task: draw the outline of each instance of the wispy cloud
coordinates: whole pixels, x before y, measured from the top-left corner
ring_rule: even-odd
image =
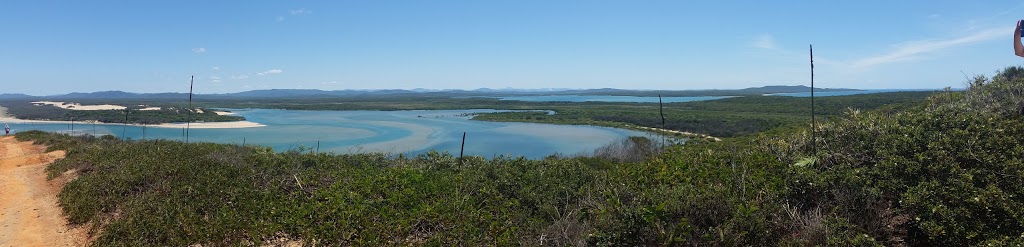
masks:
[[[282,16],[278,16],[276,19],[277,22],[283,22],[285,19],[286,18]]]
[[[214,76],[210,76],[209,79],[210,82],[218,83],[222,81],[220,77]]]
[[[250,77],[247,75],[233,75],[229,78],[237,80],[246,79]]]
[[[269,70],[257,73],[258,76],[262,76],[276,74],[283,73],[283,70],[277,69],[272,69],[270,70]]]
[[[896,49],[886,54],[859,59],[852,62],[851,66],[855,68],[864,68],[884,64],[915,59],[922,55],[941,51],[1000,38],[1007,35],[1004,29],[988,29],[967,35],[950,39],[940,40],[927,40],[906,42],[896,46]]]
[[[311,11],[304,8],[302,8],[300,9],[290,10],[289,13],[293,15],[304,15],[313,13]]]
[[[195,53],[205,53],[207,51],[206,48],[200,47],[198,48],[194,48],[191,50]]]
[[[211,68],[213,70],[218,71],[222,68],[215,66]]]
[[[756,37],[752,43],[752,44],[755,48],[756,47],[764,49],[777,49],[774,38],[772,35],[771,35],[766,34]]]

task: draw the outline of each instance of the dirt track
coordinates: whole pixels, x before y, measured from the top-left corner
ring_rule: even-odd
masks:
[[[33,145],[29,142],[19,142],[13,136],[0,137],[0,247],[15,246],[82,246],[87,245],[86,228],[69,228],[57,203],[57,196],[63,184],[69,179],[64,177],[47,181],[45,169],[47,165],[57,159],[64,157],[64,151],[44,152],[46,147]]]

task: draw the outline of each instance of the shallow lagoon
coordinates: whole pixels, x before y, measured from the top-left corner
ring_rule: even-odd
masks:
[[[601,146],[629,136],[650,136],[644,132],[603,127],[542,124],[489,122],[469,120],[468,114],[495,111],[491,110],[394,111],[307,111],[260,109],[231,110],[251,121],[267,125],[266,127],[234,129],[190,129],[189,134],[190,141],[263,145],[272,147],[277,151],[297,149],[301,146],[315,149],[319,140],[321,152],[349,153],[360,152],[419,153],[431,150],[446,151],[458,155],[462,132],[467,132],[466,155],[479,155],[489,157],[496,155],[520,155],[530,158],[541,158],[554,153],[573,154],[584,152],[588,153]],[[75,124],[76,133],[123,135],[133,139],[160,139],[183,140],[183,129],[114,125]],[[67,131],[72,127],[67,124],[18,123],[10,126],[16,131],[35,129],[50,131]]]

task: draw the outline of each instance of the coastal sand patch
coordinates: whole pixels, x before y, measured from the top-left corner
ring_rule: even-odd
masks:
[[[36,104],[49,105],[72,110],[123,110],[127,107],[116,105],[111,105],[107,104],[103,105],[82,105],[78,103],[71,102],[71,103],[60,102],[48,101],[35,101],[30,103]]]
[[[64,151],[44,152],[47,147],[26,142],[19,142],[12,136],[0,137],[0,246],[84,246],[88,244],[87,227],[74,227],[69,225],[57,203],[57,195],[72,175],[66,174],[59,178],[48,181],[45,169],[50,163],[65,156]]]
[[[139,111],[157,111],[163,109],[160,107],[147,107],[139,109]]]

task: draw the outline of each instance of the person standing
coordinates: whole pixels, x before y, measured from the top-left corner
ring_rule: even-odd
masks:
[[[5,124],[4,128],[5,132],[5,136],[9,135],[10,133],[10,128],[8,124]]]

